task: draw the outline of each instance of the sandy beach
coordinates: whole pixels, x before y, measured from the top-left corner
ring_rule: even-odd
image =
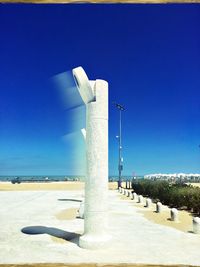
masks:
[[[34,266],[39,267],[116,267],[114,266],[121,267],[159,267],[163,266],[170,267],[176,267],[180,266],[185,267],[189,267],[185,265],[161,265],[143,264],[104,264],[67,264],[47,264],[43,263],[45,264],[0,264],[1,267],[36,267]]]
[[[163,266],[170,267],[176,267],[180,266],[185,267],[189,267],[185,265],[161,265],[143,264],[104,264],[83,264],[15,264],[0,264],[1,267],[36,267],[34,266],[39,267],[116,267],[114,266],[121,267],[159,267]]]
[[[70,181],[65,181],[67,182],[29,182],[17,184],[13,184],[10,182],[0,182],[0,191],[34,191],[53,190],[80,190],[84,188],[84,182]]]
[[[187,211],[183,210],[179,210],[178,212],[178,216],[179,220],[177,222],[171,221],[170,214],[171,209],[168,207],[164,205],[161,213],[157,213],[156,210],[156,204],[154,203],[153,202],[150,208],[146,208],[145,204],[146,202],[146,198],[143,198],[143,203],[138,203],[137,201],[133,201],[131,202],[133,206],[137,207],[140,209],[139,211],[144,217],[153,222],[157,224],[163,225],[174,228],[180,231],[185,232],[191,232],[192,230],[192,220],[193,214]],[[125,200],[128,198],[124,195],[120,195],[121,200]]]
[[[17,184],[13,184],[10,182],[0,182],[0,191],[34,191],[53,190],[76,190],[80,190],[84,189],[84,182],[74,181],[66,181],[64,182],[34,182],[29,182]],[[118,189],[117,188],[117,182],[110,182],[109,185],[109,189],[112,190]]]
[[[172,221],[170,217],[170,208],[166,206],[163,207],[163,211],[161,213],[157,213],[156,210],[156,204],[154,203],[150,209],[146,208],[143,204],[142,206],[142,210],[140,211],[144,216],[144,217],[153,222],[159,224],[171,227],[184,232],[191,232],[192,230],[192,214],[188,212],[183,210],[179,210],[178,213],[179,220],[176,222]],[[141,205],[136,203],[135,205],[141,206]]]
[[[195,187],[200,187],[200,183],[186,183],[187,185],[191,185]]]

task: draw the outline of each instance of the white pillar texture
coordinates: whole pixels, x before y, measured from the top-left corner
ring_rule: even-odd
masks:
[[[86,171],[85,194],[84,230],[84,234],[80,238],[79,243],[80,247],[90,249],[104,248],[110,239],[110,237],[107,232],[107,217],[108,209],[107,205],[108,185],[108,83],[103,80],[96,80],[94,87],[95,97],[95,101],[91,102],[86,105],[86,164],[87,162]]]

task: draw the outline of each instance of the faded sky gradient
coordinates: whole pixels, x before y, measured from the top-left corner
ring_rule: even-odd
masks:
[[[118,154],[117,141],[115,137],[118,133],[118,113],[112,104],[113,100],[125,105],[126,110],[123,114],[123,141],[124,174],[131,175],[134,170],[137,175],[158,172],[200,172],[200,8],[199,4],[139,5],[118,4],[110,5],[75,4],[57,5],[30,5],[0,4],[0,11],[0,175],[52,175],[83,174],[84,143],[79,132],[67,135],[67,126],[70,119],[63,109],[59,93],[49,83],[49,79],[53,76],[81,65],[87,73],[90,79],[102,78],[109,82],[110,115],[109,122],[109,165],[110,175],[117,174]]]

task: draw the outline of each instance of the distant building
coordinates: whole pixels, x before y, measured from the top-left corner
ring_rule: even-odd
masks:
[[[199,182],[200,180],[200,174],[195,174],[191,173],[189,174],[181,173],[165,174],[157,173],[159,174],[149,174],[144,176],[144,179],[155,180],[160,180],[175,181],[179,180],[180,181],[184,181]]]

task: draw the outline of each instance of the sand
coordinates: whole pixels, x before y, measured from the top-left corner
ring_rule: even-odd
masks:
[[[79,190],[84,189],[84,182],[74,181],[66,181],[64,182],[38,182],[40,183],[35,182],[15,184],[13,184],[10,182],[0,182],[0,191],[37,191],[42,190],[40,191],[47,190]],[[114,190],[117,189],[117,182],[110,182],[109,184],[109,188],[110,190]]]
[[[42,190],[40,191],[47,190],[79,190],[84,189],[84,182],[79,182],[73,181],[75,182],[67,181],[65,182],[35,182],[15,184],[13,184],[10,182],[0,182],[0,191],[35,191]]]
[[[55,215],[58,220],[72,220],[76,219],[76,218],[78,215],[78,209],[74,208],[69,208],[71,209],[67,209],[63,210],[57,214]]]
[[[42,263],[40,264],[0,264],[0,267],[37,267],[116,267],[114,266],[121,267],[162,267],[160,266],[176,267],[180,266],[185,267],[183,266],[188,267],[188,265],[159,265],[141,264],[105,264],[106,265],[102,264],[62,264],[60,263],[56,264],[46,263]]]
[[[179,218],[178,222],[171,221],[170,214],[170,208],[164,205],[163,204],[163,209],[161,213],[157,213],[156,210],[156,204],[152,202],[152,206],[149,208],[145,207],[146,199],[145,197],[142,204],[135,201],[130,202],[135,206],[139,208],[138,212],[143,214],[145,218],[157,224],[168,226],[176,229],[183,232],[192,232],[192,219],[193,215],[187,211],[183,210],[179,210],[178,213],[178,218]],[[125,200],[129,198],[124,195],[120,195],[120,199]]]
[[[59,220],[73,220],[77,218],[78,216],[78,209],[76,208],[68,208],[70,209],[65,209],[56,214],[55,213],[55,217]],[[61,243],[71,242],[72,239],[76,238],[76,235],[80,235],[83,233],[78,232],[74,234],[71,233],[70,235],[66,236],[66,238],[65,239],[61,238],[55,237],[52,236],[51,238],[54,242]]]
[[[186,183],[187,185],[191,185],[195,187],[200,187],[200,183]]]
[[[148,211],[146,207],[144,211],[143,209],[142,213],[147,219],[155,223],[160,224],[174,228],[183,232],[192,232],[192,214],[186,211],[179,211],[178,218],[179,216],[179,221],[177,222],[172,221],[170,217],[170,209],[167,207],[165,207],[165,210],[160,213],[156,213],[155,210],[149,210]]]

